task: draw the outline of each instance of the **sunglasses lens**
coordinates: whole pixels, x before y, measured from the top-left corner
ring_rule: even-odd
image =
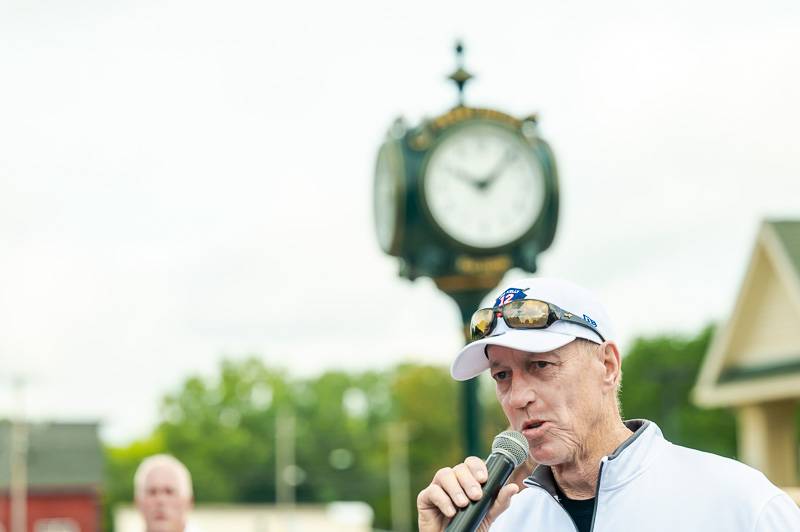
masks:
[[[514,328],[542,328],[546,326],[548,321],[549,309],[548,305],[544,302],[532,300],[518,300],[506,304],[503,308],[503,314],[509,327]]]
[[[473,314],[470,325],[470,333],[473,340],[483,338],[491,332],[493,323],[494,314],[492,309],[480,309]]]

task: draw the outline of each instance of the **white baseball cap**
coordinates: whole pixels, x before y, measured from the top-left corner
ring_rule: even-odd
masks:
[[[551,278],[527,278],[511,282],[498,291],[492,306],[497,307],[514,300],[527,299],[538,300],[553,304],[593,325],[594,329],[566,321],[556,321],[546,328],[540,329],[509,329],[503,319],[498,317],[495,327],[487,337],[469,343],[459,353],[451,365],[451,376],[457,380],[469,380],[490,367],[486,350],[487,345],[497,345],[529,352],[548,352],[559,348],[578,338],[583,338],[598,344],[616,338],[606,309],[595,295],[586,289],[568,281]]]

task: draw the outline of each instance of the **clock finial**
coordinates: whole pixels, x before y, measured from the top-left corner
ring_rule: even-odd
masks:
[[[449,79],[456,83],[458,90],[458,107],[464,107],[464,88],[466,83],[474,76],[463,68],[463,62],[464,47],[461,40],[457,40],[456,43],[455,48],[457,67],[455,71],[449,76]]]

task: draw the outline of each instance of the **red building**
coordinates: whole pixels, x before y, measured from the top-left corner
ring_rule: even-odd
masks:
[[[95,423],[42,423],[26,425],[25,448],[27,471],[27,532],[96,532],[100,530],[101,516],[100,489],[103,475],[102,467],[103,457]],[[0,422],[0,532],[11,532],[11,515],[12,425],[7,422]]]

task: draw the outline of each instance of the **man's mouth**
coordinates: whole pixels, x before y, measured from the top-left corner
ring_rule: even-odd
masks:
[[[541,420],[529,420],[523,424],[522,430],[524,431],[530,429],[535,429],[541,426],[545,421]]]

